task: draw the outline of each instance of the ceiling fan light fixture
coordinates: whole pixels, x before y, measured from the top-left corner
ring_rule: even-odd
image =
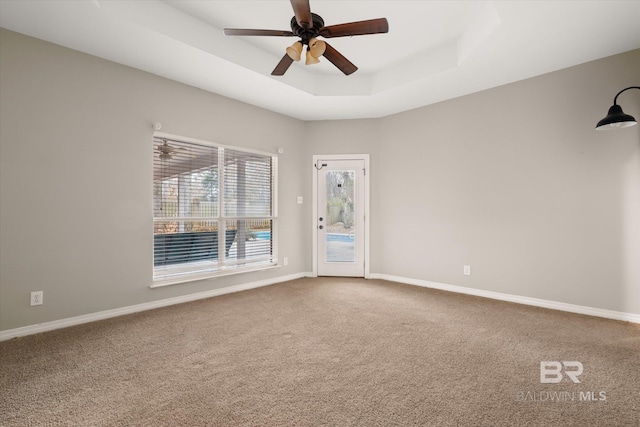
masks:
[[[316,38],[312,38],[309,42],[309,50],[311,54],[314,58],[318,58],[324,54],[326,50],[326,44],[325,42],[321,40],[317,40]]]
[[[320,61],[317,57],[313,56],[312,52],[310,48],[308,48],[306,52],[306,58],[305,65],[311,65],[315,64],[320,63]]]
[[[303,46],[301,42],[298,41],[294,43],[291,46],[287,47],[286,52],[289,57],[295,61],[299,61],[301,59],[302,49],[303,51]]]

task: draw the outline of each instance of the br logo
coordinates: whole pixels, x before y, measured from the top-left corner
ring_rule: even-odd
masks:
[[[565,361],[561,362],[557,361],[540,361],[540,383],[560,383],[563,378],[563,374],[570,378],[573,383],[580,383],[578,377],[582,374],[584,369],[582,363],[578,361]]]

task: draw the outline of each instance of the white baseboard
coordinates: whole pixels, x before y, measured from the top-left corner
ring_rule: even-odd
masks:
[[[310,277],[312,273],[304,272],[270,279],[221,288],[192,294],[145,303],[109,310],[63,319],[8,330],[0,331],[0,341],[5,341],[10,339],[77,325],[158,308],[217,296],[252,289],[267,286],[304,277]]]
[[[7,330],[0,331],[0,341],[82,324],[153,309],[207,298],[257,288],[306,277],[313,277],[312,272],[305,272],[232,286],[176,297],[109,310]],[[372,273],[367,278],[372,279],[377,279],[465,294],[545,308],[630,322],[640,324],[640,315],[558,302],[476,289],[422,280],[383,274]]]
[[[482,290],[422,280],[401,277],[383,274],[371,274],[369,278],[374,279],[378,279],[424,287],[494,299],[545,308],[568,312],[612,319],[636,323],[640,324],[640,314],[620,312],[590,307],[527,297]]]

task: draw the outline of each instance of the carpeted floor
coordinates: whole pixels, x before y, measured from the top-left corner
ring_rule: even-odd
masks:
[[[640,329],[639,325],[559,312],[376,280],[330,279],[304,279],[12,340],[0,343],[0,426],[68,425],[73,426],[569,426],[640,426]],[[540,383],[540,361],[579,361],[585,367],[577,385],[566,375],[561,383]]]

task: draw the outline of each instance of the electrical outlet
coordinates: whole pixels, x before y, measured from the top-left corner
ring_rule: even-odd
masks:
[[[283,265],[286,266],[288,265],[288,258],[284,257],[286,258],[283,258]]]
[[[471,275],[471,267],[469,265],[465,265],[463,269],[463,274],[468,276]]]
[[[43,303],[43,291],[34,291],[36,292],[31,292],[30,304],[31,306],[42,305]]]

